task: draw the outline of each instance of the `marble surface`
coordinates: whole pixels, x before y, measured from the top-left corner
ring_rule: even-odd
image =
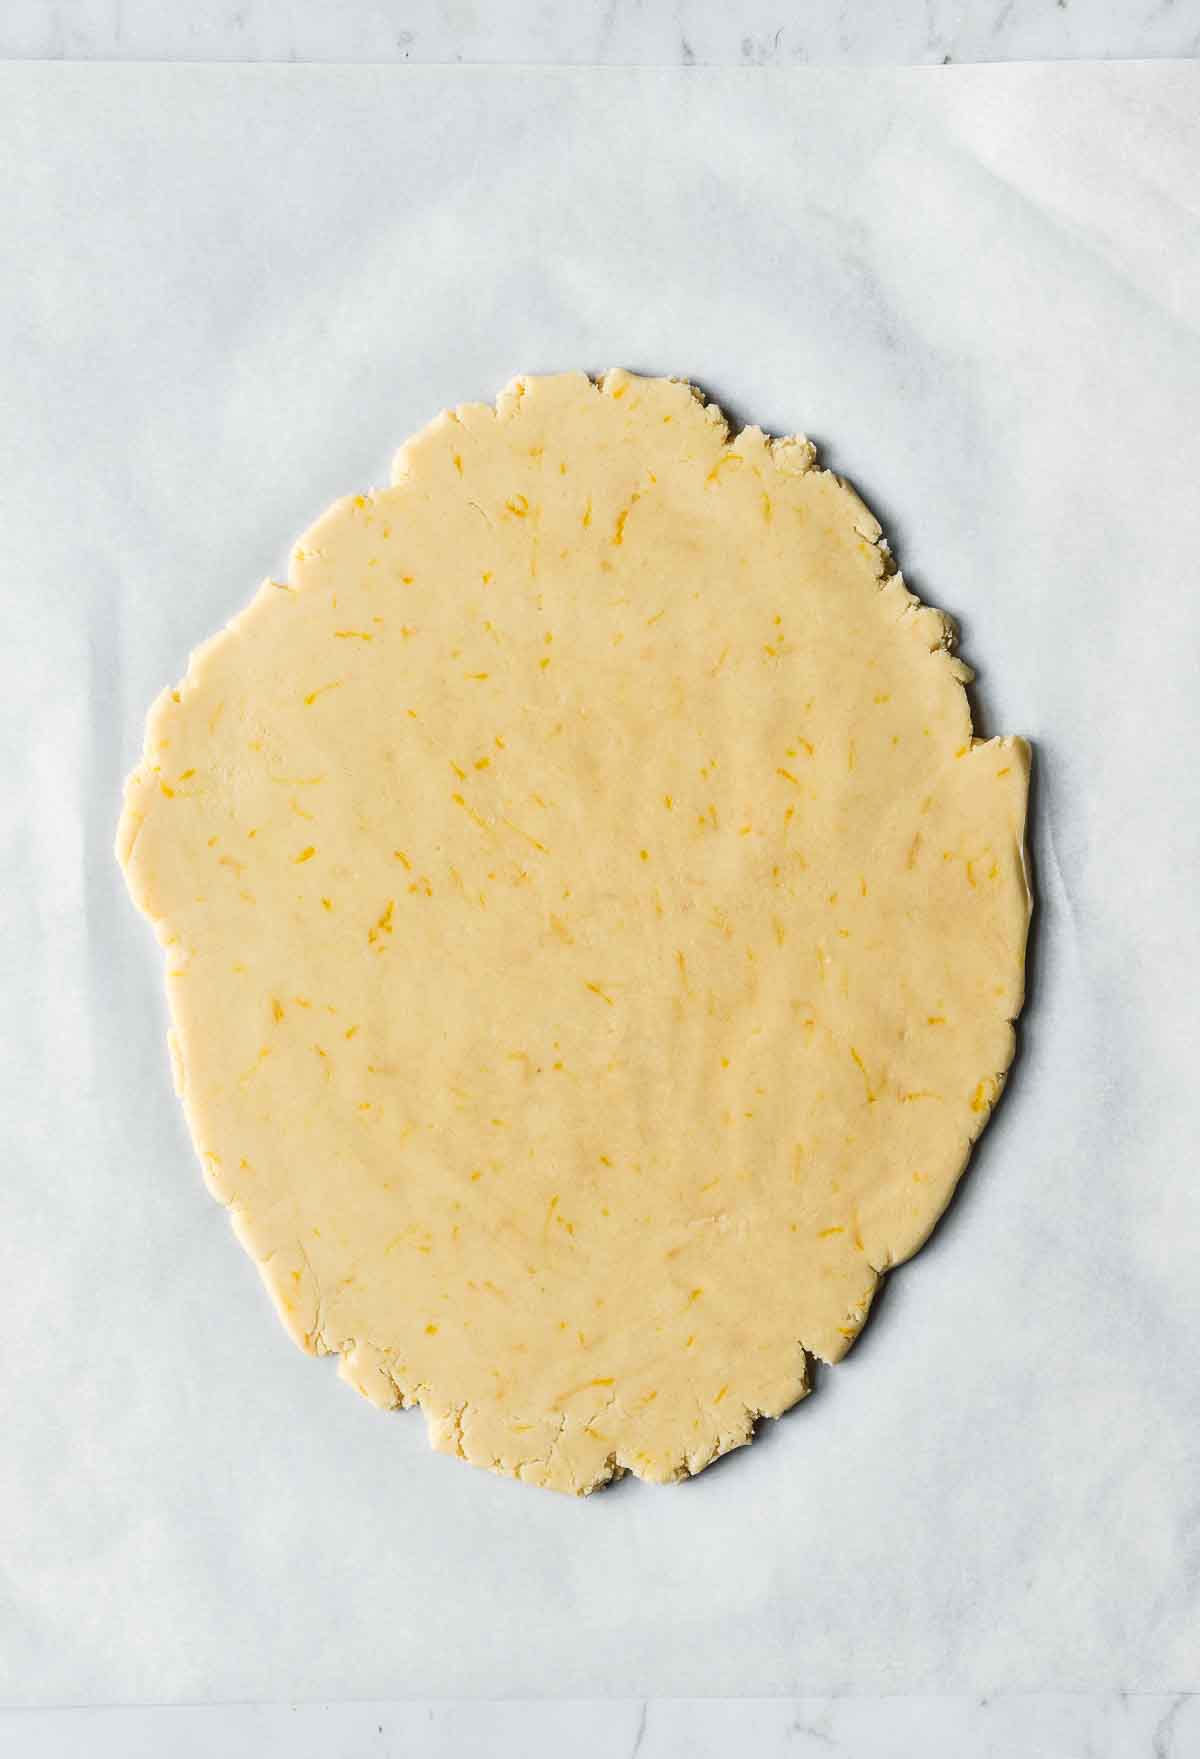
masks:
[[[275,1759],[487,1759],[727,1759],[999,1759],[1193,1759],[1200,1750],[1200,1695],[1114,1694],[1044,1694],[999,1698],[890,1697],[883,1699],[821,1698],[762,1700],[631,1700],[378,1703],[49,1712],[0,1712],[0,1759],[159,1759],[168,1749],[173,1759]]]
[[[8,0],[0,10],[0,58],[358,61],[429,63],[589,63],[655,65],[939,64],[1045,59],[1193,57],[1200,49],[1200,12],[1191,0],[993,0],[967,6],[960,0],[930,0],[905,6],[886,0],[819,0],[800,6],[765,0],[670,0],[662,5],[626,0],[557,5],[531,0],[410,0],[402,6],[371,0],[194,0],[186,5],[166,5],[157,0]]]

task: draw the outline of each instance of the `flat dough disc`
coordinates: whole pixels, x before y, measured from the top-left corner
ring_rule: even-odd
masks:
[[[389,490],[339,502],[301,540],[289,571],[192,657],[186,680],[153,706],[142,764],[129,781],[118,847],[132,894],[166,946],[175,1076],[206,1176],[302,1348],[341,1354],[341,1373],[379,1406],[422,1405],[434,1446],[528,1482],[583,1494],[625,1470],[659,1482],[697,1472],[806,1393],[806,1351],[835,1362],[861,1329],[882,1272],[919,1248],[944,1208],[1000,1091],[1013,1052],[1030,903],[1022,851],[1029,754],[1019,739],[975,740],[950,625],[907,592],[869,511],[799,440],[738,435],[686,384],[615,373],[518,379],[497,402],[445,413],[401,449]]]

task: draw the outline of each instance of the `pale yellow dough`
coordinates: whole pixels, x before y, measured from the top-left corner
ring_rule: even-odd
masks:
[[[497,402],[445,413],[400,450],[389,490],[339,502],[295,548],[287,584],[270,581],[152,708],[142,764],[129,780],[118,848],[132,894],[166,947],[175,1078],[207,1179],[303,1349],[340,1353],[342,1375],[379,1406],[422,1405],[434,1446],[534,1484],[583,1494],[625,1470],[658,1482],[697,1472],[806,1393],[806,1352],[836,1362],[862,1327],[882,1272],[917,1251],[943,1210],[1001,1089],[1014,1049],[1030,903],[1022,850],[1029,753],[1020,739],[975,740],[950,624],[907,592],[869,511],[799,440],[738,435],[685,384],[618,373],[517,379]]]

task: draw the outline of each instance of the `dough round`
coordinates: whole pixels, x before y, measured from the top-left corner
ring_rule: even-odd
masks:
[[[697,1472],[805,1395],[807,1351],[835,1362],[861,1329],[882,1273],[920,1247],[943,1210],[998,1096],[1013,1053],[1030,902],[1022,850],[1029,753],[1020,739],[975,740],[950,624],[907,592],[868,509],[800,440],[738,435],[687,384],[617,373],[517,379],[497,402],[445,413],[400,450],[389,490],[337,503],[295,548],[287,583],[267,582],[243,614],[193,655],[185,681],[153,705],[142,764],[129,781],[117,848],[133,895],[166,946],[175,1076],[206,1177],[303,1349],[339,1353],[344,1377],[380,1406],[422,1405],[435,1447],[532,1483],[583,1494],[625,1470],[659,1482]]]

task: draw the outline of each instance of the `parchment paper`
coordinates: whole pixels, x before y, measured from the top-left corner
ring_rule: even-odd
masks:
[[[0,579],[3,589],[3,1132],[0,1698],[9,1703],[434,1695],[740,1694],[1200,1686],[1200,1499],[1197,788],[1200,66],[1152,65],[851,73],[16,67],[0,69]],[[146,706],[334,496],[384,481],[393,446],[447,403],[493,396],[514,371],[614,365],[692,376],[739,418],[811,435],[878,513],[916,590],[961,618],[982,732],[1024,732],[1036,745],[1034,846],[1040,910],[1019,1065],[959,1200],[930,1248],[893,1279],[854,1354],[752,1449],[674,1491],[629,1484],[579,1505],[432,1456],[419,1415],[382,1417],[289,1343],[197,1171],[169,1080],[158,947],[127,901],[111,852],[123,775],[137,757]]]

